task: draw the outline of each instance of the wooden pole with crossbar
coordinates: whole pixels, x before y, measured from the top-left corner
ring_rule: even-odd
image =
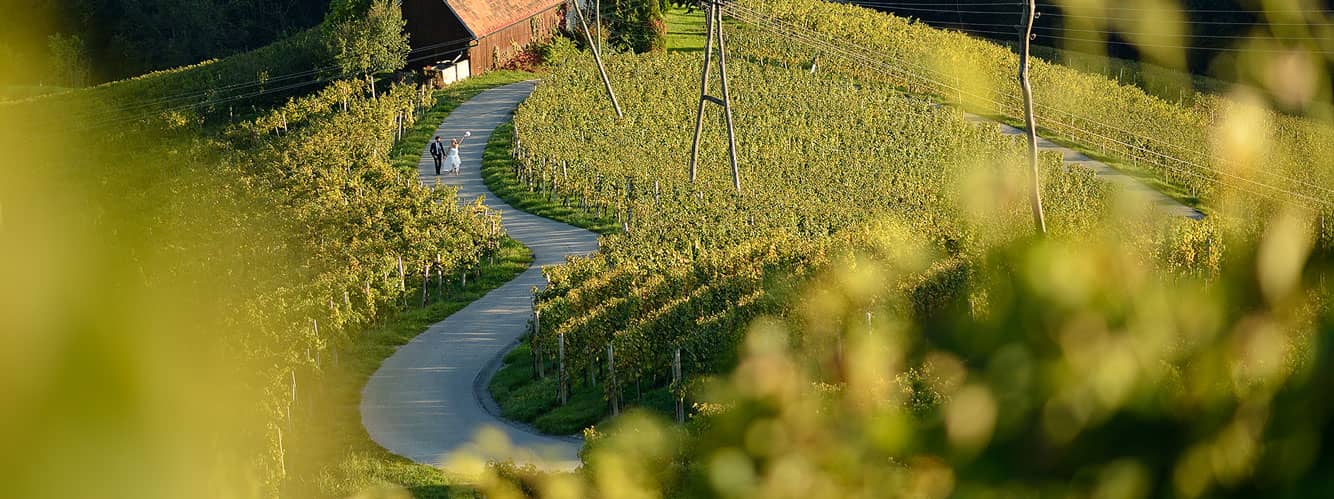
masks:
[[[689,176],[693,184],[697,178],[699,147],[703,126],[703,116],[706,103],[713,103],[723,107],[727,128],[729,144],[729,156],[734,186],[737,192],[741,193],[741,187],[736,150],[735,132],[726,67],[726,47],[722,20],[721,3],[715,0],[705,0],[707,11],[705,20],[707,36],[704,64],[702,68],[700,98],[697,111],[697,121],[692,145]],[[722,95],[722,99],[708,94],[708,86],[715,39],[719,50],[718,62]]]

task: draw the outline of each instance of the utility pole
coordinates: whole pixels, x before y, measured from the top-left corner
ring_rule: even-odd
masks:
[[[1033,37],[1032,31],[1036,14],[1036,0],[1026,0],[1025,5],[1026,12],[1024,17],[1026,21],[1021,42],[1021,51],[1018,77],[1023,97],[1025,112],[1025,124],[1029,149],[1029,161],[1031,180],[1031,201],[1035,224],[1039,233],[1045,235],[1046,231],[1044,215],[1041,201],[1037,145],[1036,124],[1032,99],[1032,92],[1028,74],[1030,55],[1030,43]]]
[[[575,7],[582,27],[590,48],[593,54],[606,90],[616,112],[618,117],[623,118],[623,113],[615,96],[607,74],[601,58],[600,50],[598,47],[600,43],[595,43],[590,30],[579,0],[575,0],[573,3]]]
[[[742,192],[737,161],[735,134],[726,68],[726,51],[720,0],[703,0],[707,6],[706,21],[707,38],[704,63],[702,71],[700,98],[697,113],[697,122],[692,147],[690,166],[690,179],[692,183],[696,181],[699,147],[703,127],[703,115],[706,102],[711,102],[723,107],[726,119],[729,144],[729,155],[734,185],[737,192]],[[707,94],[712,55],[715,38],[719,49],[719,69],[722,95],[721,99]]]

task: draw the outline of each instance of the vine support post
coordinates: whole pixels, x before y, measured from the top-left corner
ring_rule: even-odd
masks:
[[[292,406],[297,402],[297,386],[295,374],[295,369],[289,371],[290,374],[291,386],[289,402],[286,407],[286,417],[289,427],[293,426],[292,413]]]
[[[401,254],[397,258],[397,267],[400,280],[400,297],[404,308],[407,309],[406,280],[403,261]]]
[[[540,312],[534,308],[534,330],[533,335],[530,341],[534,358],[535,370],[538,380],[545,378],[545,372],[544,359],[540,348],[537,339],[540,334]]]
[[[422,308],[426,307],[429,296],[430,264],[428,263],[423,265],[423,274],[422,289],[421,306]]]
[[[287,473],[285,462],[285,447],[281,428],[277,428],[277,442],[279,453],[278,458],[282,477],[286,477]]]
[[[1029,161],[1031,181],[1031,204],[1036,228],[1039,234],[1045,235],[1046,231],[1044,214],[1041,201],[1037,145],[1036,124],[1031,85],[1029,79],[1030,45],[1036,11],[1036,0],[1025,0],[1025,28],[1022,35],[1018,77],[1020,84],[1024,103],[1025,123],[1026,132],[1029,149]]]
[[[706,46],[701,78],[700,97],[697,112],[697,119],[692,146],[690,166],[690,180],[693,184],[697,177],[697,168],[700,139],[703,129],[703,115],[706,102],[711,102],[723,107],[727,128],[729,144],[729,156],[734,186],[738,194],[741,190],[737,159],[735,133],[727,74],[725,37],[723,30],[721,6],[720,0],[706,0],[708,11],[706,15]],[[708,94],[708,83],[714,43],[716,39],[719,53],[718,62],[722,99]]]
[[[613,416],[618,416],[620,411],[619,388],[616,377],[614,358],[614,345],[609,343],[607,349],[608,383],[607,387]]]
[[[677,391],[675,403],[675,416],[678,424],[683,424],[685,415],[684,404],[684,397],[681,393],[682,374],[681,357],[681,348],[676,348],[674,352],[673,363],[673,384]]]
[[[842,332],[836,332],[835,335],[836,342],[835,349],[835,363],[838,375],[840,380],[844,379],[845,374],[844,369],[845,364],[844,357],[844,341]]]
[[[576,9],[580,23],[595,59],[595,61],[609,98],[617,114],[618,118],[624,118],[623,114],[614,92],[602,61],[601,52],[596,42],[592,39],[592,35],[582,8],[577,0],[573,2]]]
[[[532,343],[531,346],[530,351],[532,366],[534,373],[534,379],[539,380],[544,379],[544,369],[541,348],[536,343]]]
[[[568,397],[568,388],[565,363],[565,346],[564,333],[558,334],[558,360],[559,358],[558,371],[559,401],[562,406],[566,405]]]

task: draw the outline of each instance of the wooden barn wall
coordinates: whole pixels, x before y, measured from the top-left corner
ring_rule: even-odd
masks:
[[[520,21],[478,40],[477,45],[470,49],[469,54],[472,74],[478,74],[498,68],[510,60],[529,44],[535,41],[548,41],[559,29],[561,5],[557,5],[530,18]]]
[[[415,51],[428,46],[437,46],[442,43],[459,41],[457,43],[411,54],[412,66],[423,66],[432,64],[442,59],[449,59],[466,49],[471,35],[462,23],[441,0],[403,0],[401,7],[403,15],[407,23],[406,30],[410,35],[409,41],[411,48]]]

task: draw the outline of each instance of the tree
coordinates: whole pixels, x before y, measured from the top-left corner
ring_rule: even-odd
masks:
[[[77,35],[66,36],[58,33],[48,37],[48,48],[50,53],[52,71],[56,77],[58,84],[70,87],[81,87],[87,84],[90,73],[89,68],[91,64],[84,41]]]
[[[334,5],[326,33],[326,44],[342,72],[346,74],[360,73],[367,81],[374,97],[375,93],[373,74],[382,71],[399,69],[406,65],[409,51],[408,36],[404,31],[406,23],[397,4],[389,0],[372,0],[362,15],[355,14],[355,5],[361,2],[340,2]]]
[[[620,49],[639,53],[665,51],[666,24],[661,0],[616,0],[609,21],[611,31],[607,42]]]

